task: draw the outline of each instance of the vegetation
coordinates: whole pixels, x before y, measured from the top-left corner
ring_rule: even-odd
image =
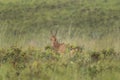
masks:
[[[82,45],[88,49],[94,49],[115,48],[116,51],[120,50],[119,45],[120,34],[119,36],[120,28],[119,24],[120,20],[120,4],[119,6],[120,1],[118,0],[99,0],[101,1],[95,0],[91,1],[87,0],[53,0],[39,0],[41,1],[33,0],[5,0],[0,0],[0,28],[0,43],[1,47],[7,47],[17,43],[19,47],[20,46],[27,46],[31,45],[31,43],[35,44],[35,46],[39,47],[43,47],[49,44],[50,44],[49,38],[50,34],[49,36],[51,30],[58,30],[58,35],[57,35],[60,40],[68,44],[78,45]]]
[[[120,21],[120,0],[0,0],[0,80],[62,80],[116,80],[120,80],[119,74],[120,74],[120,29],[119,23]],[[57,31],[58,31],[57,37],[60,43],[65,43],[67,46],[65,54],[60,55],[60,54],[54,51],[50,45],[50,31]],[[77,51],[72,54],[70,48],[75,48],[80,47],[80,51]]]
[[[14,46],[7,49],[1,49],[0,52],[1,62],[0,79],[3,80],[62,80],[60,79],[67,80],[87,80],[110,80],[118,80],[120,79],[119,75],[120,71],[120,65],[119,61],[120,59],[120,55],[117,53],[112,49],[99,51],[100,52],[93,51],[85,52],[84,50],[81,52],[77,52],[72,55],[69,52],[69,49],[68,52],[69,53],[64,54],[61,55],[48,48],[44,51],[39,50],[35,50],[31,49],[23,50]]]

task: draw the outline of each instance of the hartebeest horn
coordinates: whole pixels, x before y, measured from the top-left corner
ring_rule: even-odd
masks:
[[[53,31],[50,31],[51,35],[53,35]]]
[[[55,32],[51,31],[51,35],[56,36],[57,34],[57,29]]]
[[[57,29],[54,35],[56,36],[57,34]]]

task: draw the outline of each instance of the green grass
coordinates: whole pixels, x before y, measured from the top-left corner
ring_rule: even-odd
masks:
[[[38,47],[45,46],[49,44],[50,44],[49,37],[51,36],[50,33],[51,30],[58,30],[58,39],[67,44],[69,43],[73,44],[77,44],[85,46],[87,48],[95,49],[96,47],[99,49],[103,47],[105,48],[114,47],[118,52],[119,48],[119,41],[120,37],[119,33],[120,31],[119,27],[120,17],[119,12],[120,14],[120,9],[119,5],[117,5],[120,1],[118,0],[113,0],[115,1],[110,0],[106,0],[97,1],[99,0],[92,1],[84,0],[76,0],[74,1],[70,0],[66,0],[62,1],[56,0],[55,1],[51,0],[38,1],[34,0],[26,0],[28,1],[19,0],[3,1],[1,0],[0,9],[0,42],[1,47],[5,47],[16,44],[16,43],[20,46],[30,45],[32,41]]]
[[[30,49],[24,50],[20,48],[16,47],[11,47],[6,49],[1,49],[0,52],[1,62],[0,71],[0,79],[3,80],[26,80],[62,80],[60,79],[67,80],[80,80],[78,79],[85,80],[115,80],[113,79],[118,80],[120,79],[119,75],[120,73],[120,62],[119,64],[120,55],[113,50],[113,49],[98,51],[90,51],[86,52],[84,49],[82,52],[77,52],[73,54],[75,55],[70,56],[69,51],[62,55],[60,55],[52,50],[50,49],[48,49],[45,51]],[[96,56],[91,56],[93,55],[94,53],[94,55],[99,54],[98,58],[94,57]]]
[[[69,80],[119,80],[120,68],[119,58],[120,50],[120,28],[119,24],[120,20],[120,0],[0,0],[0,49],[1,47],[0,54],[0,80],[40,80]],[[58,55],[52,50],[44,50],[45,47],[51,45],[50,38],[51,36],[50,31],[54,31],[58,30],[57,37],[60,43],[64,42],[67,46],[69,44],[73,46],[81,46],[84,52],[76,54],[72,57],[68,56],[69,52],[62,56]],[[109,53],[114,53],[119,56],[109,56],[103,60],[103,58],[96,62],[91,62],[91,58],[90,55],[98,53],[103,54],[101,53]],[[13,61],[17,61],[17,66],[13,66]],[[22,47],[17,49],[11,48],[12,46]]]

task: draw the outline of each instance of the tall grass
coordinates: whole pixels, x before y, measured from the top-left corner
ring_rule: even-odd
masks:
[[[120,20],[120,0],[0,0],[0,80],[62,80],[116,80],[120,80],[119,73],[120,75],[120,65],[119,61],[120,57],[119,55],[120,49],[120,28],[119,24]],[[48,49],[44,50],[45,47],[51,45],[50,38],[51,36],[50,31],[57,31],[57,37],[60,43],[64,42],[66,45],[69,44],[73,46],[79,46],[83,48],[83,52],[77,52],[72,56],[69,55],[69,50],[65,55],[60,55],[54,52],[54,50]]]

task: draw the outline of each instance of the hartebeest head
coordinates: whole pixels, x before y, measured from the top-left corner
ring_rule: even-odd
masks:
[[[57,32],[56,30],[56,33],[53,33],[51,30],[51,36],[50,40],[53,42],[56,42],[57,40],[56,36]]]

